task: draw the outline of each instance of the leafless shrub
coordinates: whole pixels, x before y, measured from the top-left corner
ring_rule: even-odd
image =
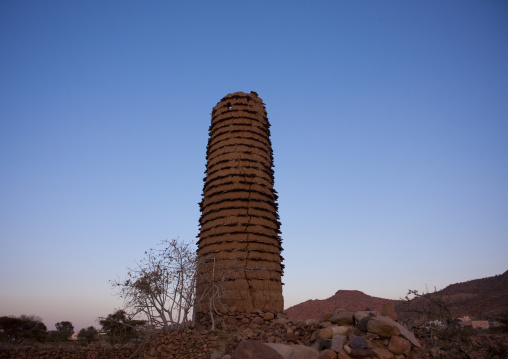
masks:
[[[132,316],[138,315],[145,319],[152,329],[165,331],[179,329],[189,324],[195,297],[196,269],[196,258],[195,251],[191,249],[189,244],[177,239],[162,241],[163,249],[151,249],[145,253],[145,257],[133,268],[129,268],[126,280],[111,280],[111,285],[118,290],[118,295],[124,299],[126,307]]]

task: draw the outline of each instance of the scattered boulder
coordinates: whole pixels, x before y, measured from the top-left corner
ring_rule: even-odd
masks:
[[[397,336],[393,336],[390,340],[388,346],[388,350],[394,354],[402,354],[406,352],[410,349],[411,345],[409,341],[401,337]]]
[[[336,326],[332,326],[320,329],[315,332],[316,339],[319,340],[331,339],[334,335],[340,334],[343,335],[347,335],[351,332],[352,328],[353,327],[347,326],[338,326],[334,325]]]
[[[255,324],[259,324],[258,325],[264,324],[264,319],[260,317],[257,317],[255,318],[251,321]]]
[[[343,350],[342,350],[337,353],[337,359],[352,359],[350,355],[348,354]]]
[[[330,349],[331,343],[331,341],[329,340],[322,340],[316,343],[318,343],[318,351],[322,351],[328,349]]]
[[[387,316],[394,320],[395,321],[399,320],[398,319],[397,313],[396,313],[394,305],[392,301],[388,302],[384,302],[382,308],[381,313],[383,316]]]
[[[346,343],[343,347],[344,351],[348,354],[350,354],[352,352],[352,348],[347,344]]]
[[[375,317],[369,321],[367,330],[371,333],[377,334],[381,336],[390,337],[394,335],[399,335],[399,334],[405,338],[415,346],[421,349],[421,345],[414,335],[409,330],[399,323],[388,317],[384,316],[378,316],[380,317]],[[393,335],[384,335],[374,330],[382,330],[386,334],[393,330]]]
[[[368,349],[352,349],[350,356],[354,358],[376,358],[376,356],[375,354],[372,350]]]
[[[354,313],[350,312],[340,312],[336,314],[335,314],[330,317],[330,322],[334,323],[340,326],[343,325],[353,325],[355,320],[354,315]]]
[[[358,322],[358,329],[364,332],[367,332],[368,330],[368,323],[372,317],[373,316],[369,316],[365,317]]]
[[[349,335],[353,330],[354,329],[350,326],[333,326],[332,329],[334,335],[338,334],[345,335]]]
[[[332,338],[334,334],[331,326],[326,328],[323,328],[318,330],[316,333],[316,339],[319,340],[331,339]]]
[[[275,318],[275,317],[274,313],[270,312],[266,313],[264,313],[263,318],[265,320],[271,320]]]
[[[346,342],[346,336],[341,334],[335,334],[332,338],[331,342],[330,349],[334,350],[335,352],[339,352],[343,347]]]
[[[379,359],[394,359],[394,357],[393,353],[388,350],[384,348],[374,348],[372,350]]]
[[[396,325],[397,323],[390,318],[383,316],[378,317],[374,317],[369,320],[367,324],[367,331],[370,333],[376,334],[383,337],[390,337],[395,336],[400,334],[400,328]]]
[[[367,342],[363,337],[359,336],[355,336],[351,338],[349,342],[349,346],[353,349],[365,349],[369,346]]]
[[[413,333],[412,333],[406,328],[400,324],[398,323],[396,323],[398,326],[401,334],[399,334],[408,340],[408,341],[416,347],[419,348],[421,348],[421,344],[420,343],[416,338]]]
[[[373,311],[359,311],[355,313],[354,316],[356,323],[360,322],[363,318],[370,316],[370,317],[379,316],[380,314],[379,312]]]

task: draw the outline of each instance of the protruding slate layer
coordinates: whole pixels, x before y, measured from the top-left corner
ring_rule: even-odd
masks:
[[[249,94],[238,92],[225,96],[213,109],[207,151],[207,166],[204,179],[203,198],[200,204],[201,214],[198,246],[199,272],[197,287],[197,297],[201,300],[197,307],[197,311],[203,313],[209,311],[209,289],[214,284],[221,288],[221,303],[247,311],[255,309],[274,312],[283,312],[282,286],[281,279],[283,268],[281,252],[280,226],[277,213],[277,196],[273,186],[273,155],[270,138],[270,126],[263,102],[253,91]]]

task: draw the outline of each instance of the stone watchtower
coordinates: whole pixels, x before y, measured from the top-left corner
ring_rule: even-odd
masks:
[[[282,279],[283,269],[281,251],[280,225],[277,212],[277,196],[273,186],[273,155],[271,146],[269,124],[264,104],[255,92],[249,93],[237,92],[226,96],[213,108],[207,151],[207,162],[204,181],[203,198],[200,204],[201,213],[199,238],[197,251],[199,263],[197,287],[197,315],[208,313],[210,299],[234,311],[249,311],[257,309],[267,312],[283,312]]]

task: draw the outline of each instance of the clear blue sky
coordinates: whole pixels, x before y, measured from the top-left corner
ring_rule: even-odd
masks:
[[[265,102],[271,126],[285,262],[284,293],[286,308],[308,299],[325,299],[340,289],[357,289],[374,296],[397,299],[410,289],[440,289],[452,283],[499,274],[508,269],[508,3],[504,1],[136,1],[0,1],[0,315],[37,314],[52,328],[57,321],[70,320],[78,330],[121,306],[107,280],[125,276],[126,268],[161,240],[175,238],[196,241],[211,108],[227,93],[256,91]]]

